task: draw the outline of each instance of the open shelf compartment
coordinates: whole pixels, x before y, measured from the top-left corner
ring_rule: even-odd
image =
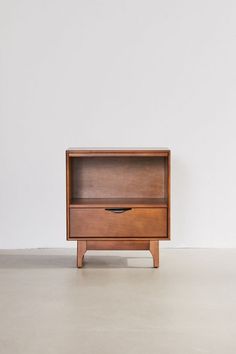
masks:
[[[73,208],[106,207],[168,207],[168,158],[164,156],[113,156],[109,157],[97,156],[92,157],[82,156],[76,157],[72,156],[69,162],[69,180],[70,190],[69,207]]]

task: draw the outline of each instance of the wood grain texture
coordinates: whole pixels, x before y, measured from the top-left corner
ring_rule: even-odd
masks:
[[[149,249],[153,257],[154,268],[159,266],[159,240],[170,240],[171,200],[171,179],[170,175],[171,165],[171,151],[166,148],[101,149],[91,148],[73,148],[66,151],[66,216],[67,240],[78,240],[77,247],[77,266],[82,268],[84,255],[87,249],[106,250],[110,249],[123,250],[134,249],[138,250]],[[121,214],[108,213],[105,209],[110,207],[123,208],[130,208],[132,209]]]
[[[152,255],[153,259],[153,266],[154,268],[158,268],[159,266],[159,241],[150,241],[150,251]]]
[[[71,177],[70,161],[69,156],[70,155],[66,154],[66,234],[67,240],[69,239],[70,231],[70,225],[69,214],[69,210],[71,198],[70,185],[71,185],[70,181]]]
[[[171,237],[171,152],[170,150],[168,155],[167,170],[167,180],[168,178],[167,186],[167,190],[168,208],[168,218],[167,223],[168,237],[169,241]]]
[[[166,168],[166,158],[162,157],[134,157],[83,157],[71,159],[71,190],[72,198],[167,198]]]
[[[120,241],[89,241],[91,240],[87,241],[87,250],[149,250],[150,241],[127,241],[126,240]]]
[[[143,207],[147,208],[150,207],[160,207],[160,208],[169,206],[168,205],[168,199],[166,198],[72,198],[70,204],[70,208],[82,208],[93,207],[91,208],[100,207],[104,208],[109,207],[136,207],[134,208]]]
[[[123,213],[119,214],[100,208],[94,209],[90,208],[80,209],[70,209],[70,238],[79,237],[147,237],[167,237],[167,212],[166,208],[134,208]]]
[[[119,148],[115,148],[111,149],[107,148],[69,148],[71,149],[67,149],[66,153],[71,157],[75,157],[88,156],[92,157],[95,156],[161,156],[168,156],[170,150],[166,148],[135,148],[133,149],[129,148],[125,149]]]
[[[84,254],[85,254],[87,249],[86,245],[86,241],[77,241],[77,267],[80,268],[84,265],[83,264]]]

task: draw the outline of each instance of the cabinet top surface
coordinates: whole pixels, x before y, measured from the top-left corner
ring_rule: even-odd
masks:
[[[70,147],[66,150],[72,151],[71,150],[75,151],[73,150],[91,150],[104,151],[108,150],[109,151],[115,151],[119,150],[124,151],[129,150],[127,151],[138,150],[154,150],[169,151],[169,148],[165,147]]]
[[[166,154],[170,153],[170,149],[161,147],[160,148],[154,147],[126,147],[128,148],[114,147],[111,148],[107,147],[98,147],[100,148],[94,147],[77,147],[73,148],[69,148],[66,150],[67,154],[71,155],[76,154],[112,154],[114,153],[114,155],[118,153],[123,154],[145,154],[154,153],[152,154],[159,153],[166,153]]]

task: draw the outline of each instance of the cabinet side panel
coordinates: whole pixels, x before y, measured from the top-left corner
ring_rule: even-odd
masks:
[[[70,232],[69,227],[70,229],[69,213],[70,197],[71,192],[70,191],[70,160],[69,155],[70,154],[66,153],[66,236],[67,239],[68,241]]]
[[[168,159],[168,190],[167,188],[168,196],[168,226],[167,224],[168,239],[172,238],[171,237],[171,153],[169,150]]]

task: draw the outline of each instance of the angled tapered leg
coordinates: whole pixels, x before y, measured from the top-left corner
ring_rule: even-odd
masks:
[[[80,268],[83,266],[83,261],[84,255],[87,249],[86,248],[86,241],[77,241],[77,267]]]
[[[159,241],[150,241],[150,251],[152,255],[153,259],[153,266],[154,268],[158,268],[159,266]]]

